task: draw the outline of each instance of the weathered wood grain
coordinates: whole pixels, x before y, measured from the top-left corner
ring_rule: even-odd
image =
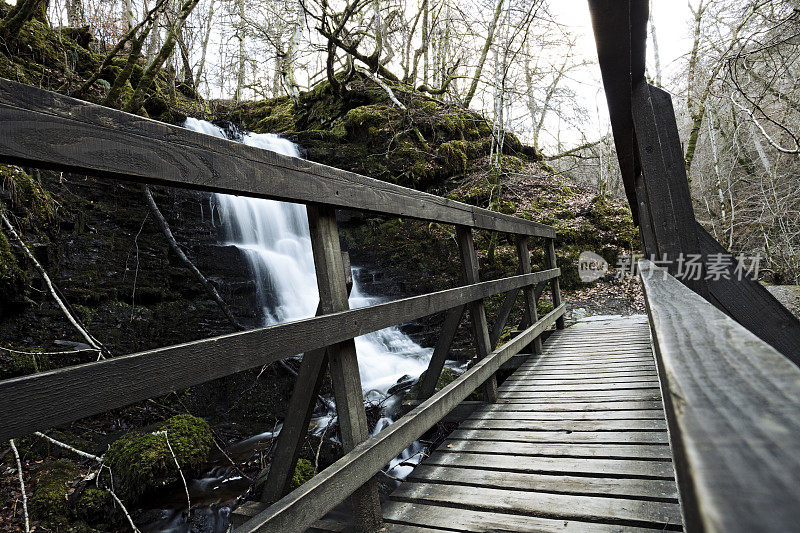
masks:
[[[519,265],[519,273],[528,273],[532,270],[530,257],[529,244],[529,236],[517,236],[516,241],[516,246]],[[537,301],[537,297],[532,287],[523,288],[524,304],[524,312],[530,322],[534,323],[538,320]],[[531,350],[534,354],[538,354],[542,352],[542,340],[538,337],[534,342]],[[554,305],[560,305],[560,294],[558,301],[554,300]]]
[[[800,415],[800,369],[780,353],[670,276],[665,279],[652,263],[641,260],[640,266],[661,377],[667,394],[664,398],[687,529],[694,531],[742,532],[795,530],[800,520]]]
[[[546,268],[550,269],[557,268],[557,260],[555,250],[554,238],[546,239]],[[562,301],[561,297],[560,284],[559,280],[556,278],[551,279],[551,285],[552,301],[555,308],[560,305]],[[556,322],[556,327],[559,329],[563,329],[565,325],[563,317]]]
[[[496,472],[512,472],[606,477],[618,477],[674,480],[674,472],[671,461],[663,461],[628,459],[527,456],[522,461],[518,455],[509,454],[457,453],[435,452],[425,460],[425,465],[450,466],[477,470],[481,473]],[[527,487],[531,490],[540,490],[540,487]]]
[[[482,359],[492,352],[493,346],[490,338],[484,303],[482,299],[471,302],[469,306],[473,337],[477,359]],[[474,284],[480,281],[478,256],[474,244],[472,229],[465,226],[457,226],[457,238],[466,284]],[[484,398],[489,402],[494,402],[497,398],[497,379],[493,374],[483,385]]]
[[[538,491],[551,493],[596,496],[601,494],[616,497],[627,497],[677,503],[677,487],[674,480],[649,479],[645,478],[562,474],[557,472],[544,474],[532,472],[496,471],[476,469],[470,466],[465,467],[429,464],[426,462],[408,476],[410,480],[418,482],[431,482],[452,485],[465,485],[515,490]],[[648,461],[651,463],[665,463],[660,461]],[[522,457],[517,461],[522,463]]]
[[[343,263],[336,213],[333,207],[309,204],[307,210],[310,237],[319,295],[320,314],[327,314],[349,310],[347,281]],[[364,399],[354,339],[348,339],[327,347],[328,361],[343,451],[347,453],[366,440],[370,434],[364,404]],[[353,520],[359,533],[376,533],[382,525],[382,519],[377,480],[371,476],[364,484],[353,492],[350,499]]]
[[[468,453],[501,454],[524,456],[532,455],[550,457],[606,458],[611,459],[656,459],[671,461],[671,452],[668,445],[655,445],[585,444],[532,443],[509,441],[465,440],[447,439],[436,450],[443,453],[453,453],[464,452]],[[672,488],[676,492],[676,487],[673,483]]]
[[[569,432],[598,431],[666,431],[666,420],[645,420],[641,419],[631,420],[530,420],[509,419],[491,414],[486,416],[467,419],[458,426],[462,429],[478,429],[524,431],[564,431]]]
[[[650,409],[663,409],[662,404],[660,400],[642,401],[616,402],[611,403],[607,402],[563,402],[541,403],[519,403],[508,400],[500,400],[496,405],[497,409],[520,411],[519,410],[542,412],[579,411],[612,411],[627,410]]]
[[[399,501],[442,504],[477,510],[487,510],[499,512],[513,512],[546,518],[581,519],[592,521],[617,521],[624,525],[648,527],[658,524],[670,529],[679,528],[681,524],[679,504],[619,498],[602,498],[587,496],[558,494],[479,487],[405,482],[392,495],[392,500]]]
[[[535,533],[619,533],[621,529],[619,525],[601,524],[570,519],[548,519],[514,514],[460,509],[455,514],[451,508],[423,504],[416,502],[390,502],[385,506],[384,515],[388,523],[394,524],[406,522],[434,527],[439,531],[459,531],[484,533],[488,531],[505,532]],[[625,526],[626,533],[653,533],[654,529]]]
[[[143,118],[0,78],[0,158],[7,163],[83,173],[105,178],[120,179],[305,203],[323,202],[327,205],[468,226],[491,230],[553,238],[556,234],[551,227],[314,163],[187,130],[183,128]]]
[[[609,444],[664,444],[668,443],[667,433],[663,432],[641,431],[601,431],[593,432],[539,431],[493,430],[471,429],[457,429],[450,434],[450,438],[468,440],[508,440],[516,442],[546,443]]]
[[[279,359],[320,348],[393,325],[406,322],[454,307],[476,299],[533,283],[552,275],[557,275],[558,271],[545,271],[472,285],[307,319],[118,357],[111,359],[0,381],[0,396],[13,408],[0,413],[0,438],[5,439],[17,437],[160,395],[272,362]],[[222,357],[225,365],[219,364]]]
[[[449,353],[450,347],[454,338],[465,309],[464,304],[448,311],[437,342],[432,355],[426,372],[420,384],[418,396],[418,400],[424,400],[430,397],[433,393]]]
[[[351,493],[410,444],[436,423],[490,377],[507,360],[526,346],[544,330],[552,326],[557,318],[564,314],[563,304],[540,319],[537,323],[494,351],[441,390],[397,421],[355,448],[335,463],[294,491],[242,525],[237,531],[300,532],[339,503],[342,496]]]
[[[729,274],[731,279],[721,279],[707,282],[711,296],[711,302],[721,308],[739,323],[794,362],[800,366],[800,320],[778,301],[760,282],[749,279],[738,280],[731,270]],[[729,253],[698,223],[696,229],[703,255],[724,254],[735,266],[736,258]]]

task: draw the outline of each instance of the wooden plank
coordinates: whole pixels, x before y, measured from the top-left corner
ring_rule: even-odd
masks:
[[[529,240],[528,236],[517,236],[516,243],[517,254],[519,263],[520,273],[528,273],[532,270],[530,258],[530,252],[528,246]],[[528,286],[523,288],[524,304],[524,311],[531,323],[535,323],[538,319],[537,302],[537,298],[532,287]],[[532,348],[532,352],[537,354],[542,352],[542,340],[538,337],[534,342]],[[560,294],[559,299],[554,305],[560,304]]]
[[[600,371],[612,372],[621,372],[627,370],[634,371],[638,371],[642,369],[650,369],[655,367],[655,362],[652,358],[636,362],[624,361],[601,361],[597,362],[581,361],[561,361],[552,363],[543,361],[537,361],[530,363],[524,363],[520,368],[533,371],[570,370],[577,371],[582,370],[588,373]]]
[[[653,389],[658,388],[658,380],[651,380],[626,383],[622,382],[588,383],[575,383],[551,385],[544,385],[536,383],[504,383],[500,390],[507,392],[564,392],[587,391],[605,391],[632,390]]]
[[[576,385],[601,384],[654,382],[657,386],[657,376],[655,372],[644,372],[631,375],[620,375],[616,373],[608,373],[600,375],[596,374],[592,375],[576,375],[567,373],[559,376],[547,375],[543,376],[535,372],[530,374],[524,374],[520,376],[511,376],[505,380],[504,385],[513,385],[517,386],[530,385],[546,385],[550,386],[561,385]]]
[[[546,244],[546,266],[548,269],[556,267],[557,262],[554,244],[554,238],[548,238]],[[556,307],[562,303],[559,280],[554,278],[551,282],[551,289],[553,305]],[[565,326],[563,318],[556,322],[556,327],[563,330]]]
[[[503,473],[510,472],[533,473],[556,475],[572,475],[601,477],[655,479],[674,480],[674,470],[670,461],[663,461],[628,459],[527,456],[522,461],[518,455],[509,454],[457,453],[435,452],[425,459],[425,465],[432,465],[456,467],[480,471],[482,475],[490,472]],[[541,490],[540,487],[530,486],[529,489]]]
[[[651,527],[657,525],[679,527],[681,523],[680,509],[678,504],[662,502],[558,494],[480,487],[404,482],[392,495],[392,500],[463,507],[476,510],[489,510],[499,512],[510,512],[547,518],[572,519],[613,522],[626,525]]]
[[[545,329],[553,325],[557,317],[564,315],[564,304],[539,319],[538,323],[497,349],[444,388],[400,419],[360,445],[300,487],[242,525],[237,532],[265,531],[283,533],[303,530],[338,504],[342,496],[351,493],[372,477],[373,473],[382,467],[434,425],[492,375],[508,359],[526,346]]]
[[[440,528],[447,531],[459,531],[484,533],[488,531],[510,531],[526,533],[620,533],[620,526],[572,520],[542,518],[504,513],[459,509],[455,513],[452,508],[414,502],[390,502],[385,506],[384,515],[387,522],[417,524]],[[634,528],[626,526],[625,531],[631,533],[652,533],[657,530],[646,528]]]
[[[579,401],[583,400],[602,401],[643,400],[651,399],[656,400],[661,398],[660,389],[643,389],[638,391],[632,391],[628,390],[613,392],[586,391],[566,392],[507,392],[503,391],[497,395],[501,398],[508,399],[519,399],[559,401]]]
[[[611,411],[628,410],[651,409],[664,409],[660,399],[656,401],[640,401],[618,402],[611,403],[607,402],[580,402],[536,403],[525,403],[521,404],[511,400],[501,400],[495,405],[498,410],[531,411],[542,412],[579,411]]]
[[[296,465],[324,379],[325,371],[328,365],[327,349],[320,349],[304,354],[301,363],[290,398],[286,417],[277,438],[267,478],[260,499],[263,503],[272,503],[289,492],[292,478]],[[348,293],[352,290],[352,271],[348,252],[343,252],[342,260]],[[319,316],[323,310],[318,304],[315,316]]]
[[[615,411],[579,411],[569,412],[507,411],[495,406],[476,409],[466,418],[471,419],[481,419],[492,418],[496,420],[527,420],[550,421],[561,421],[565,422],[579,420],[589,421],[610,420],[624,420],[628,421],[637,419],[665,421],[665,416],[662,409]]]
[[[534,443],[506,441],[462,440],[447,439],[436,450],[445,453],[454,453],[458,452],[492,454],[503,454],[525,456],[531,455],[553,457],[613,458],[620,459],[656,459],[671,461],[672,455],[668,445],[663,445],[581,444]],[[677,490],[674,484],[672,489]]]
[[[18,408],[0,412],[0,437],[5,440],[107,411],[111,409],[267,364],[283,358],[320,348],[377,330],[439,312],[478,298],[519,287],[557,273],[557,271],[544,271],[527,275],[511,277],[331,314],[172,346],[0,381],[0,396]],[[225,365],[218,364],[223,356]]]
[[[179,127],[143,118],[0,78],[0,158],[7,163],[120,179],[305,203],[323,202],[327,205],[515,233],[554,238],[556,232],[550,227],[322,165],[198,133]]]
[[[545,381],[550,380],[583,382],[608,379],[633,380],[641,378],[648,378],[656,376],[655,367],[635,369],[624,368],[612,369],[589,369],[581,372],[562,369],[546,370],[542,368],[533,370],[524,370],[525,374],[511,376],[507,378],[506,382],[518,383],[530,381]]]
[[[605,476],[582,476],[570,474],[481,470],[476,468],[441,465],[430,465],[426,462],[409,475],[409,480],[419,482],[431,482],[449,485],[463,485],[564,494],[625,497],[677,503],[677,487],[673,478],[663,479]],[[638,461],[642,463],[666,464],[670,473],[672,472],[671,463],[662,461]]]
[[[457,237],[464,273],[466,284],[472,284],[480,282],[479,265],[471,228],[463,226],[457,226]],[[473,337],[478,361],[484,358],[493,350],[489,335],[488,326],[483,300],[477,300],[469,304]],[[493,374],[483,385],[482,389],[487,402],[494,402],[497,398],[497,380]]]
[[[519,293],[519,289],[516,289],[507,293],[499,309],[493,325],[490,332],[490,342],[492,347],[496,347],[497,343],[502,335],[505,325],[512,310],[517,297]]]
[[[665,402],[687,530],[737,532],[794,530],[800,522],[800,486],[797,482],[800,468],[800,369],[777,351],[670,276],[665,277],[649,262],[641,260],[640,265],[661,377],[668,392]]]
[[[417,398],[421,400],[429,398],[435,390],[436,385],[445,363],[454,337],[456,333],[466,307],[462,305],[448,311],[437,342],[430,360],[428,368],[420,384],[419,391]]]
[[[653,363],[653,359],[652,355],[642,356],[612,356],[595,358],[578,356],[574,357],[548,358],[540,365],[536,368],[551,368],[555,366],[564,366],[572,364],[580,365],[585,368],[594,367],[594,368],[609,367],[614,364],[623,365],[648,365]],[[535,368],[530,370],[535,373]]]
[[[717,304],[736,321],[800,366],[800,320],[780,303],[760,282],[749,279],[737,280],[731,268],[730,275],[731,279],[721,279],[707,282],[712,299],[712,303]],[[706,257],[711,254],[724,254],[736,268],[736,258],[730,255],[701,225],[697,224],[697,231],[702,252]]]
[[[650,213],[657,257],[667,261],[671,272],[676,274],[681,254],[699,254],[700,250],[695,230],[695,223],[682,156],[675,157],[675,149],[680,150],[680,142],[670,99],[667,93],[653,88],[643,79],[634,84],[632,91],[632,114],[648,209]],[[703,280],[686,281],[696,291],[706,291]]]
[[[349,309],[347,282],[343,262],[335,210],[331,207],[309,204],[307,208],[308,221],[319,296],[320,314],[334,313]],[[327,347],[329,369],[335,401],[342,446],[345,454],[369,438],[370,431],[364,406],[364,399],[354,339],[349,339]],[[382,519],[377,480],[371,476],[362,486],[353,491],[350,499],[353,519],[359,532],[376,532],[381,527]]]
[[[491,414],[484,417],[468,419],[464,421],[458,427],[462,429],[480,429],[526,431],[566,431],[570,432],[591,431],[666,431],[666,420],[530,420],[509,419]]]
[[[570,433],[563,431],[522,431],[467,429],[457,429],[450,434],[450,438],[466,440],[485,440],[496,441],[501,440],[517,442],[545,443],[612,444],[667,444],[668,440],[665,432],[639,431],[620,431],[574,432]]]

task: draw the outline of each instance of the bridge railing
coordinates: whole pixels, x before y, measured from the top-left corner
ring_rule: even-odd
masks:
[[[738,532],[795,530],[800,522],[800,421],[800,369],[787,358],[652,262],[639,261],[664,399],[686,530]]]
[[[0,440],[14,438],[304,353],[288,416],[280,433],[263,500],[265,509],[241,526],[243,531],[301,531],[350,495],[355,519],[362,530],[377,529],[381,518],[374,475],[480,386],[488,402],[497,399],[495,373],[501,365],[530,345],[539,350],[541,333],[553,326],[564,327],[554,245],[555,231],[550,227],[314,163],[281,155],[135,116],[0,78],[0,160],[5,163],[91,175],[103,179],[116,179],[303,203],[307,208],[320,299],[319,316],[0,381]],[[338,207],[455,225],[466,285],[358,309],[348,309],[348,289],[335,212]],[[419,396],[421,403],[390,427],[369,438],[353,337],[444,311],[448,313]],[[345,456],[291,494],[285,494],[326,368],[331,375]],[[481,282],[472,230],[478,229],[514,234],[519,258],[518,275]],[[432,394],[464,309],[469,308],[478,363],[441,391]],[[524,294],[526,328],[502,346],[494,348],[518,293]],[[490,334],[483,299],[501,293],[508,294]],[[546,270],[532,272],[529,244],[533,237],[545,241]],[[549,284],[555,309],[540,318],[536,312],[536,299]]]

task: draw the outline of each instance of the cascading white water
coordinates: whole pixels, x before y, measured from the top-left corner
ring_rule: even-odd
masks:
[[[312,317],[319,301],[308,224],[304,206],[285,202],[217,194],[216,199],[226,240],[241,249],[246,255],[255,280],[258,300],[263,311],[264,325]],[[422,348],[395,326],[356,338],[356,346],[363,389],[367,400],[377,402],[385,400],[389,389],[405,376],[416,378],[427,368],[431,350]],[[245,133],[238,139],[245,144],[294,157],[300,157],[297,145],[274,134],[259,134]],[[228,138],[224,130],[207,121],[188,118],[184,126],[189,129],[222,138]],[[365,295],[358,281],[358,276],[354,274],[354,283],[350,299],[351,308],[373,305],[379,302],[379,298]]]

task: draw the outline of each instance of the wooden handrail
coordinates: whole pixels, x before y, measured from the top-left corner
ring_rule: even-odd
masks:
[[[645,260],[639,262],[670,431],[670,437],[687,531],[743,532],[796,530],[800,517],[800,370],[787,358],[660,268]]]
[[[149,398],[263,365],[283,358],[321,348],[394,325],[407,322],[496,294],[556,277],[560,274],[559,268],[504,278],[350,310],[182,344],[0,381],[0,396],[6,405],[14,407],[0,412],[0,440],[24,436],[32,432],[65,423]]]
[[[307,209],[320,301],[320,316],[0,381],[0,396],[8,407],[0,412],[0,440],[17,437],[303,353],[300,374],[309,379],[294,390],[292,402],[300,412],[285,440],[279,479],[294,471],[297,450],[318,392],[302,390],[311,383],[321,384],[327,366],[331,374],[345,457],[301,488],[277,502],[245,528],[275,531],[301,530],[350,495],[360,529],[377,530],[381,519],[374,474],[482,384],[490,401],[494,398],[496,370],[554,324],[563,327],[564,306],[560,301],[553,244],[554,228],[299,159],[293,158],[110,109],[0,78],[0,162],[117,179],[303,203]],[[335,209],[344,208],[456,225],[465,274],[465,286],[350,310]],[[436,383],[464,306],[470,306],[479,360],[478,364],[390,427],[369,439],[353,338],[450,309],[449,332],[436,350],[428,381]],[[520,275],[480,283],[472,233],[475,228],[515,234],[521,263]],[[497,294],[521,290],[526,293],[526,312],[531,326],[493,352],[482,299]],[[531,273],[527,246],[530,236],[547,239],[547,270]],[[536,321],[536,285],[551,282],[555,309]],[[289,486],[283,478],[275,486]]]
[[[144,118],[0,78],[0,158],[6,162],[96,176],[304,203],[320,203],[331,206],[538,237],[555,238],[555,231],[552,227],[455,201],[309,161],[283,155]]]
[[[235,529],[236,533],[265,532],[283,533],[304,531],[318,519],[338,504],[344,494],[350,494],[441,419],[495,373],[504,363],[523,349],[564,314],[565,305],[561,304],[518,335],[482,359],[478,363],[455,380],[394,423],[358,446],[322,472],[288,495],[263,511],[241,526]]]

